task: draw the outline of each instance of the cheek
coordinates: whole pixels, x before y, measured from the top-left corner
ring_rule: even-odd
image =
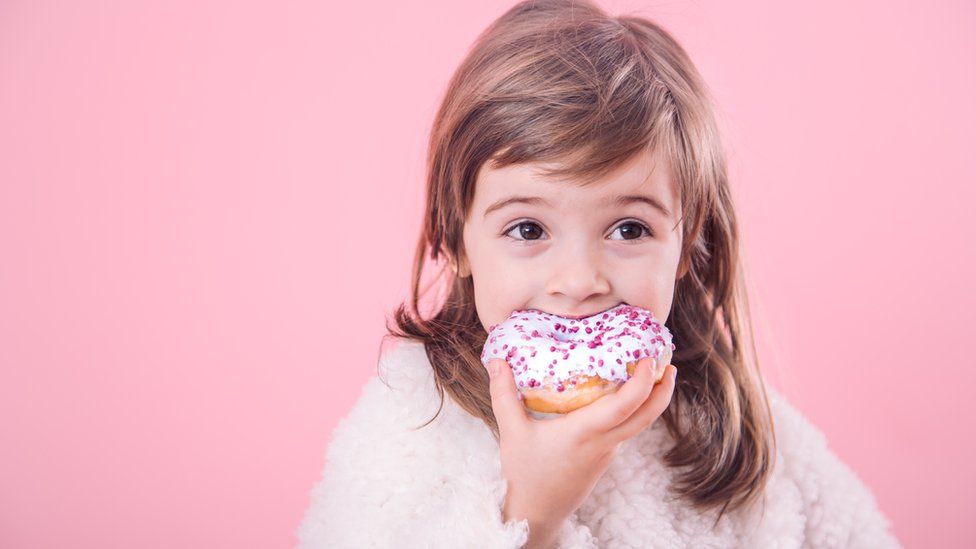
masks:
[[[503,321],[515,310],[522,308],[527,301],[525,297],[526,291],[515,282],[512,276],[505,273],[498,273],[493,274],[482,273],[483,277],[475,279],[475,305],[478,316],[485,328]]]
[[[475,305],[479,318],[486,329],[491,325],[504,321],[515,310],[522,308],[532,300],[534,283],[529,272],[523,272],[524,263],[513,260],[500,251],[483,248],[480,255],[472,258],[471,265],[475,295]]]
[[[667,281],[664,281],[658,289],[654,306],[651,310],[657,318],[662,324],[666,323],[670,316],[671,308],[673,303],[674,289],[674,284],[673,277]]]
[[[677,266],[663,256],[655,255],[633,261],[620,268],[615,280],[621,298],[631,304],[650,310],[659,321],[664,323],[669,317],[673,299]]]

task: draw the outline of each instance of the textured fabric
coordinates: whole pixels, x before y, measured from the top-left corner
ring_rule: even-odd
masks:
[[[335,427],[328,447],[323,474],[310,491],[310,503],[296,532],[300,548],[519,548],[528,538],[527,520],[501,521],[506,484],[501,476],[498,446],[487,427],[458,407],[445,393],[444,408],[430,425],[414,430],[432,418],[439,406],[432,371],[422,344],[406,340],[380,358],[379,375],[370,377],[352,411]],[[671,440],[661,420],[625,443],[584,504],[565,522],[559,536],[558,548],[804,548],[839,547],[883,549],[901,547],[867,487],[828,447],[826,437],[780,395],[767,386],[774,417],[778,449],[765,505],[727,513],[713,528],[717,511],[701,514],[666,491],[673,472],[661,462]]]

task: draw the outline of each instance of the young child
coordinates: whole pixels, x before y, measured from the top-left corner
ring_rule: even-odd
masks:
[[[756,363],[738,248],[738,233],[724,157],[707,88],[686,53],[664,29],[641,17],[611,17],[587,1],[539,0],[519,3],[494,22],[480,37],[455,74],[437,116],[430,139],[426,215],[415,264],[412,299],[397,310],[390,330],[398,344],[384,354],[354,408],[334,430],[324,471],[297,533],[303,548],[725,547],[900,547],[868,488],[828,447],[824,435],[763,381]],[[594,315],[622,303],[643,307],[667,325],[675,340],[674,356],[661,382],[653,383],[651,359],[641,360],[633,376],[618,391],[557,419],[534,419],[523,410],[510,367],[501,359],[489,362],[490,377],[480,359],[488,328],[516,311],[531,308],[562,316]],[[421,313],[421,280],[427,260],[440,260],[448,291],[429,313]]]

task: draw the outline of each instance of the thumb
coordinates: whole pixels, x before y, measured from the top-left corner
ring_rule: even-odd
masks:
[[[521,401],[511,368],[505,360],[497,358],[491,358],[487,366],[490,379],[490,393],[493,411],[500,431],[524,426],[529,420]]]

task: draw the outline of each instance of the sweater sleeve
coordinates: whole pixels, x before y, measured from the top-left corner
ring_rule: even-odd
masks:
[[[564,523],[556,544],[558,549],[598,549],[599,547],[597,540],[592,534],[590,528],[578,521],[576,512]]]
[[[899,549],[901,545],[890,529],[891,523],[880,510],[873,494],[854,471],[829,448],[825,435],[781,396],[773,393],[771,402],[778,411],[776,418],[777,426],[776,430],[790,475],[796,483],[802,496],[806,521],[803,548],[812,548]]]
[[[433,379],[423,367],[411,366],[410,348],[393,351],[379,362],[390,378],[371,376],[350,413],[335,427],[326,453],[323,473],[310,492],[310,503],[296,532],[300,549],[485,547],[519,548],[528,540],[527,520],[503,522],[501,511],[506,485],[500,478],[485,477],[483,464],[488,458],[465,438],[471,434],[456,431],[457,424],[436,421],[418,430],[438,409],[437,397],[431,398]],[[572,540],[579,530],[568,525],[563,539]]]

